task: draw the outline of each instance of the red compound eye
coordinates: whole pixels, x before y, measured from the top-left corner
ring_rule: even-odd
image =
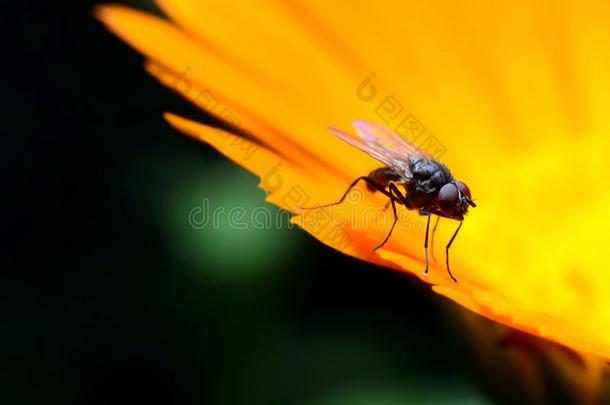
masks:
[[[438,205],[441,211],[446,217],[451,218],[455,218],[458,214],[459,196],[458,187],[452,183],[448,183],[443,186],[440,190],[438,194]]]

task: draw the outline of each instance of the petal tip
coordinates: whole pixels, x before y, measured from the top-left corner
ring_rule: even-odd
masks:
[[[149,17],[149,14],[133,8],[119,4],[112,4],[95,5],[92,10],[93,17],[103,24],[111,31],[117,34],[126,30],[129,28],[129,24],[133,19],[135,17]]]
[[[170,112],[165,112],[163,113],[162,114],[162,118],[170,125],[175,128],[179,129],[180,125],[188,121],[184,118],[180,116]]]
[[[107,25],[111,25],[113,15],[118,9],[126,7],[116,4],[105,4],[103,5],[97,5],[93,7],[92,12],[93,16],[99,21]]]

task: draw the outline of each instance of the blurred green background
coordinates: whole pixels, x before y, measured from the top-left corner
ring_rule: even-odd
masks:
[[[327,248],[297,229],[290,229],[285,216],[270,229],[233,229],[223,220],[219,227],[194,227],[188,222],[191,211],[208,203],[211,209],[242,207],[248,215],[261,206],[275,214],[275,208],[266,205],[256,179],[206,147],[169,128],[160,117],[166,109],[207,122],[215,122],[143,73],[141,57],[108,33],[91,16],[92,1],[56,3],[25,1],[11,3],[4,12],[11,57],[6,60],[3,137],[4,213],[1,224],[5,238],[0,293],[3,315],[0,344],[2,349],[1,403],[61,404],[154,403],[201,404],[473,404],[488,403],[477,388],[464,343],[447,313],[444,300],[410,277],[355,261]]]

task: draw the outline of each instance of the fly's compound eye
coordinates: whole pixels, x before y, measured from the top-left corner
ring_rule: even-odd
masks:
[[[462,182],[458,181],[455,181],[455,184],[460,191],[461,193],[465,194],[468,198],[469,200],[472,199],[471,193],[467,185]]]
[[[451,218],[456,217],[458,209],[460,193],[457,186],[452,183],[448,183],[443,186],[440,190],[438,194],[438,205],[442,213],[447,217]]]
[[[472,201],[472,196],[470,190],[466,184],[462,182],[458,181],[455,181],[455,184],[463,195],[467,197],[464,202],[463,205],[469,205],[476,208],[476,204]]]

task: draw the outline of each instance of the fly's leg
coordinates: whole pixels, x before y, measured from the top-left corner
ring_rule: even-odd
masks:
[[[376,191],[379,191],[389,198],[393,211],[394,217],[394,221],[388,234],[382,243],[373,250],[376,250],[385,245],[392,233],[398,219],[395,203],[398,202],[405,205],[405,196],[400,191],[394,182],[391,180],[388,184],[388,191],[383,186],[373,179],[367,176],[361,176],[354,180],[347,189],[341,198],[336,202],[319,206],[309,207],[302,207],[301,210],[307,210],[324,208],[340,204],[343,202],[353,187],[360,181],[364,181],[372,188]]]
[[[298,209],[303,210],[310,210],[315,209],[326,208],[332,206],[341,204],[345,199],[349,193],[356,185],[359,181],[364,181],[376,190],[381,192],[385,195],[391,199],[392,197],[391,193],[385,190],[384,187],[379,184],[373,179],[367,176],[361,176],[354,180],[347,189],[341,198],[336,202],[323,205],[316,206],[310,207],[302,207]]]
[[[391,197],[389,202],[391,205],[393,212],[394,217],[393,222],[388,234],[387,235],[381,244],[374,248],[374,251],[376,251],[384,246],[389,239],[392,233],[397,222],[398,218],[397,212],[395,204],[395,197]]]
[[[457,283],[457,279],[452,275],[449,264],[449,248],[450,248],[460,229],[463,223],[464,222],[460,222],[460,223],[446,247],[446,265],[448,273],[452,280]]]
[[[394,218],[392,225],[389,232],[383,242],[378,246],[374,249],[375,251],[379,249],[384,246],[389,239],[394,229],[397,222],[398,218],[396,207],[396,201],[404,205],[405,197],[393,181],[388,182],[388,187],[390,194],[390,202],[392,207]]]
[[[435,235],[438,225],[440,221],[440,216],[437,216],[434,227],[433,227],[431,239],[430,244],[430,254],[434,262],[438,262],[437,261],[434,254],[434,247]]]
[[[406,196],[402,194],[402,193],[394,181],[390,181],[388,184],[389,191],[395,196],[398,202],[406,206],[407,206],[406,201]]]
[[[426,230],[425,235],[424,247],[425,257],[425,267],[424,274],[428,274],[429,265],[428,252],[428,241],[429,229],[431,214],[428,214]]]

